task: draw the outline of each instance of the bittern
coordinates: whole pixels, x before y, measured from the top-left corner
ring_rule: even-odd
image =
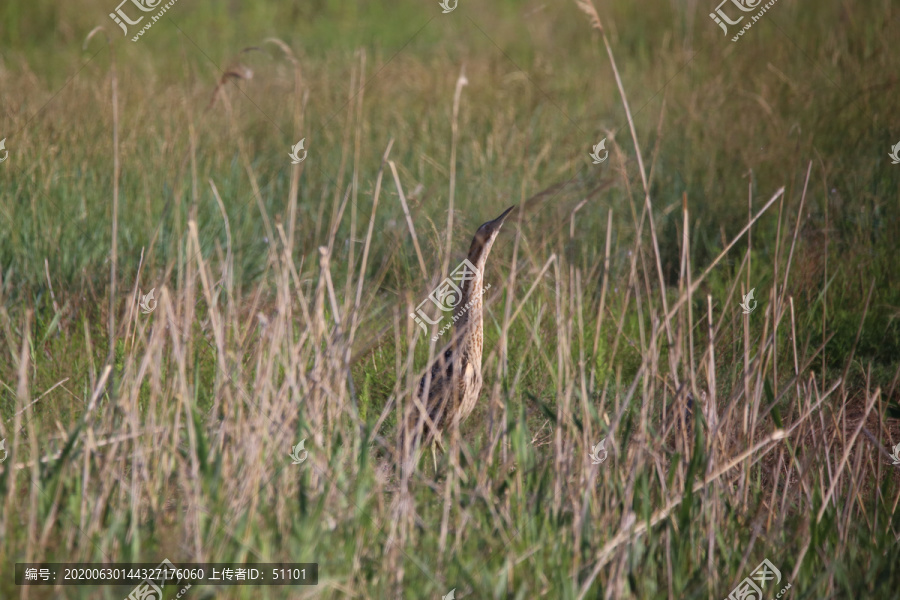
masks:
[[[418,385],[413,404],[400,438],[401,450],[408,458],[414,457],[420,441],[432,444],[432,453],[436,471],[435,444],[440,444],[441,435],[448,427],[455,428],[467,418],[475,407],[482,388],[483,314],[483,279],[487,258],[504,221],[515,206],[511,206],[495,219],[482,224],[478,229],[471,244],[467,257],[475,272],[463,278],[457,306],[464,307],[454,317],[455,323],[451,341],[448,348],[435,360]]]

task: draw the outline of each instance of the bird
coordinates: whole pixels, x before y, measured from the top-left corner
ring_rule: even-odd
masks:
[[[418,445],[432,443],[432,454],[436,471],[435,443],[443,448],[441,441],[442,432],[463,422],[475,408],[482,388],[481,368],[483,345],[483,280],[488,256],[504,221],[516,205],[505,210],[500,216],[481,225],[473,238],[467,258],[474,268],[474,276],[463,279],[458,306],[470,308],[457,314],[450,346],[437,357],[420,381],[415,393],[413,407],[409,412],[400,436],[400,450],[414,466]]]

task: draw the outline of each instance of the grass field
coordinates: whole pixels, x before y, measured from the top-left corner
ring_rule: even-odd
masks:
[[[900,440],[900,170],[888,155],[900,139],[900,12],[891,0],[807,2],[778,0],[733,43],[752,13],[721,5],[732,20],[727,36],[709,16],[717,0],[471,2],[460,0],[450,13],[431,2],[306,2],[179,0],[135,42],[130,41],[150,18],[123,31],[109,16],[118,0],[6,0],[0,11],[0,221],[0,491],[0,598],[125,599],[135,586],[20,586],[13,579],[15,563],[319,563],[317,586],[193,585],[183,599],[413,598],[621,598],[722,600],[766,559],[781,575],[765,584],[763,598],[811,599],[900,599],[900,467],[889,457]],[[485,269],[484,387],[477,407],[433,467],[430,452],[404,477],[391,452],[420,376],[452,336],[424,335],[410,314],[464,257],[477,226],[514,204]],[[595,165],[588,154],[604,138],[608,159]],[[293,165],[288,152],[303,138],[306,159]],[[303,439],[306,459],[295,465],[289,455]],[[752,288],[756,303],[749,315],[739,306]],[[602,439],[607,455],[599,465],[590,457]],[[122,9],[132,19],[143,13],[131,2]]]

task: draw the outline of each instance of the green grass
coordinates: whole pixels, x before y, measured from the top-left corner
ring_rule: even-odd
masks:
[[[792,585],[786,598],[899,598],[897,516],[900,476],[887,455],[900,437],[887,405],[900,402],[900,283],[896,277],[900,216],[900,169],[886,155],[900,137],[896,9],[889,2],[829,4],[779,2],[735,44],[707,17],[714,4],[614,1],[598,6],[634,120],[636,148],[603,39],[574,4],[465,1],[445,16],[435,2],[220,2],[181,0],[135,44],[107,18],[115,2],[18,0],[0,6],[0,99],[0,131],[10,155],[0,166],[0,430],[10,456],[0,465],[0,575],[21,561],[319,562],[317,588],[194,586],[184,598],[440,597],[455,587],[457,598],[723,598],[766,557]],[[399,416],[430,357],[429,339],[408,316],[441,278],[441,263],[458,264],[477,227],[513,203],[522,207],[506,222],[488,263],[482,396],[456,447],[404,480],[389,459]],[[454,88],[465,67],[458,120],[452,250],[446,253]],[[122,598],[127,587],[29,588],[28,598]],[[380,160],[390,146],[426,268],[423,274],[391,168]],[[118,188],[116,298],[109,302],[114,195]],[[155,288],[158,306],[150,316],[139,313],[134,297]],[[208,108],[224,69],[245,67],[253,77],[227,81]],[[638,148],[645,163],[655,236],[646,217]],[[305,136],[308,158],[294,170],[287,150]],[[610,160],[592,166],[587,152],[605,136]],[[310,460],[293,466],[286,455],[304,437]],[[118,156],[113,148],[112,72],[117,82]],[[610,457],[594,466],[587,453],[605,437]],[[754,287],[759,308],[745,317],[737,304]],[[102,36],[81,44],[98,23],[112,36],[115,61]],[[0,597],[26,597],[9,577],[2,577]],[[292,64],[270,37],[284,40],[298,61],[299,85]],[[740,231],[783,186],[784,192],[740,238]],[[694,397],[690,426],[681,423],[688,391]]]

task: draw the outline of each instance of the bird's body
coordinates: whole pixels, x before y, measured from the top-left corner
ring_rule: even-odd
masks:
[[[442,432],[459,424],[467,418],[475,408],[482,386],[481,368],[483,345],[483,316],[484,270],[489,252],[504,220],[513,207],[510,207],[498,218],[483,224],[478,230],[472,242],[467,259],[470,266],[462,272],[460,295],[452,339],[448,348],[435,360],[418,385],[412,409],[409,413],[401,437],[401,449],[409,456],[413,456],[420,440],[425,440],[423,445],[440,440]]]

